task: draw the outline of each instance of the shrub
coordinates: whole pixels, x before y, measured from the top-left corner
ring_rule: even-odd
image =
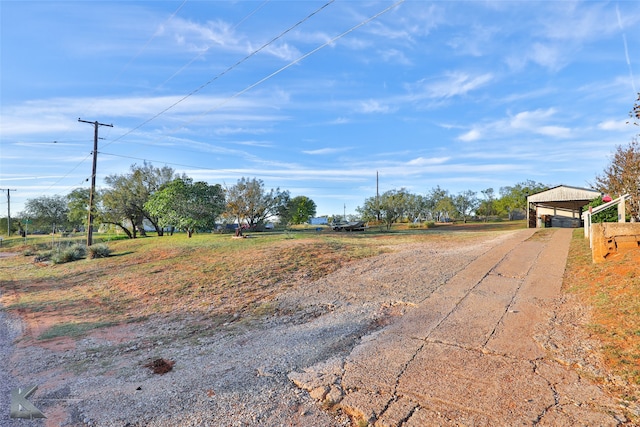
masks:
[[[84,258],[86,255],[86,247],[80,244],[76,244],[59,251],[51,257],[51,261],[55,264],[58,264],[75,261]]]
[[[49,250],[45,251],[40,251],[36,252],[33,261],[36,263],[49,261],[52,257],[53,255],[53,251]]]
[[[100,243],[102,244],[97,244],[93,245],[88,248],[88,256],[90,259],[101,258],[105,258],[111,255],[111,251],[109,248],[106,244]]]

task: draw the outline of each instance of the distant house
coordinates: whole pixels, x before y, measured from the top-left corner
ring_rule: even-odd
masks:
[[[317,217],[313,218],[310,218],[309,223],[309,224],[314,225],[328,225],[328,218],[326,217]]]
[[[560,185],[550,189],[531,195],[527,197],[527,219],[529,228],[554,227],[574,228],[581,227],[582,208],[601,195],[600,191],[584,188]]]

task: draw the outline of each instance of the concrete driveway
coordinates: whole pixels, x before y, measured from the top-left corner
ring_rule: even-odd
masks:
[[[560,292],[572,231],[568,229],[548,229],[537,233],[533,230],[521,230],[475,260],[442,286],[421,304],[392,325],[368,337],[351,352],[341,365],[343,396],[339,406],[348,414],[377,426],[507,426],[526,425],[549,426],[616,426],[626,421],[616,402],[608,397],[598,386],[583,378],[574,370],[554,360],[535,339],[540,327],[548,324]]]

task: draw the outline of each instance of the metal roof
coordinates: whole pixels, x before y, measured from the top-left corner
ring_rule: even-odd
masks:
[[[602,195],[598,190],[562,185],[534,194],[527,197],[528,202],[541,204],[557,202],[568,202],[583,201],[588,202]]]

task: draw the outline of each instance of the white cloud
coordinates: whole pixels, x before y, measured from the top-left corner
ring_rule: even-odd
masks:
[[[425,166],[445,163],[451,159],[450,157],[436,157],[432,158],[418,157],[407,162],[407,165],[414,166]]]
[[[359,112],[364,113],[384,113],[382,114],[390,113],[396,110],[388,105],[383,105],[380,101],[374,100],[369,100],[367,101],[361,101],[360,103]]]
[[[424,80],[410,86],[409,88],[417,91],[416,96],[421,97],[420,91],[429,98],[449,98],[466,94],[481,87],[486,85],[495,78],[491,73],[487,73],[475,75],[471,75],[467,73],[458,71],[448,73],[437,81],[432,83],[428,83]]]
[[[618,131],[623,132],[631,130],[630,126],[631,126],[628,120],[607,120],[597,124],[597,128],[602,130],[611,131]]]
[[[481,138],[482,137],[482,133],[477,129],[473,129],[459,136],[458,139],[465,142],[470,142],[475,141]]]
[[[333,154],[350,150],[352,148],[346,147],[329,147],[320,149],[312,150],[303,150],[302,152],[306,154],[313,155],[320,155]]]

